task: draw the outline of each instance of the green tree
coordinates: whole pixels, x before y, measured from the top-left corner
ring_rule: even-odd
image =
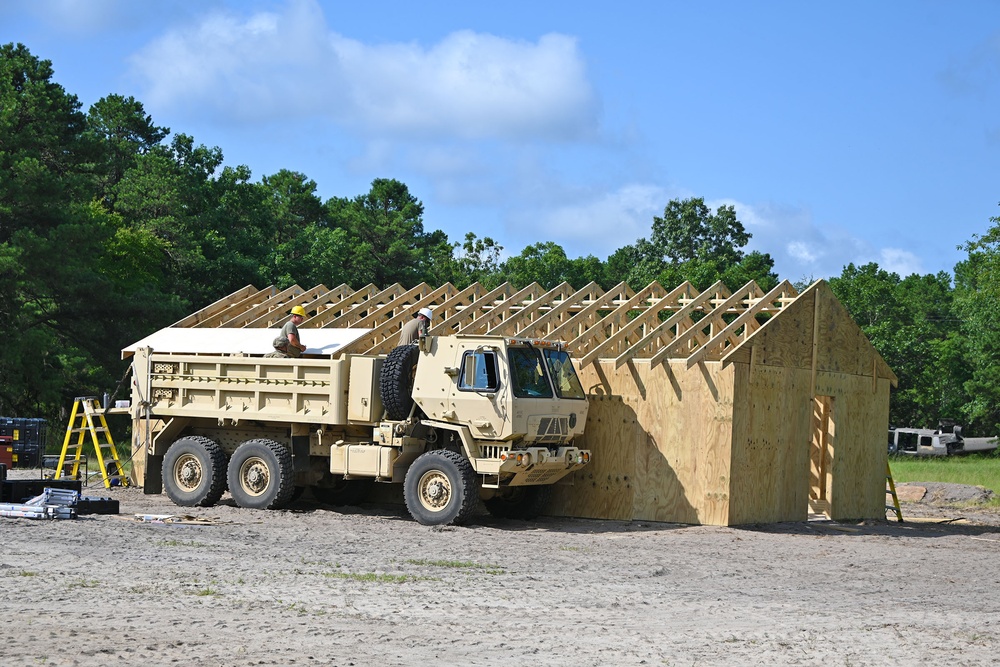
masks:
[[[733,206],[720,206],[713,213],[701,197],[683,200],[671,200],[666,206],[662,217],[654,216],[651,237],[619,249],[607,261],[608,282],[627,281],[634,289],[656,280],[668,288],[689,279],[697,288],[704,289],[720,279],[734,289],[753,279],[765,290],[777,284],[778,280],[773,271],[773,260],[768,254],[756,252],[745,254],[743,250],[751,237],[737,217]]]
[[[53,81],[51,63],[34,57],[23,44],[0,46],[0,334],[4,341],[0,356],[0,414],[52,415],[63,403],[66,387],[91,388],[102,372],[91,363],[102,342],[96,330],[114,295],[114,287],[100,271],[104,245],[112,234],[91,202],[95,145],[84,136],[85,122],[78,100]]]
[[[1000,435],[1000,384],[997,380],[1000,375],[1000,266],[1000,218],[993,217],[992,226],[984,235],[975,237],[962,247],[968,254],[968,258],[957,265],[955,271],[955,311],[961,319],[961,330],[964,335],[971,373],[964,387],[969,399],[965,407],[966,417],[980,434]]]
[[[516,288],[521,288],[533,282],[538,282],[544,289],[550,289],[565,281],[575,288],[581,288],[593,281],[605,287],[604,264],[594,256],[572,259],[568,258],[563,247],[553,242],[541,242],[527,246],[519,255],[509,258],[502,264],[501,272]]]
[[[860,267],[849,263],[839,277],[829,280],[832,290],[897,376],[899,383],[891,398],[889,419],[893,424],[910,427],[933,427],[942,419],[962,419],[966,400],[963,384],[969,373],[964,361],[963,343],[952,310],[953,293],[949,276],[944,273],[923,276],[913,275],[903,279],[870,263]]]
[[[100,151],[98,165],[95,170],[98,174],[98,196],[103,198],[110,197],[112,188],[121,181],[126,171],[135,166],[138,156],[148,153],[168,136],[170,129],[154,125],[151,116],[146,113],[142,104],[133,98],[113,94],[102,98],[90,107],[87,117],[88,133],[95,138]]]
[[[67,218],[70,204],[88,200],[93,180],[87,168],[94,160],[94,146],[84,138],[86,117],[81,113],[78,99],[52,80],[53,73],[50,61],[35,58],[23,44],[0,46],[0,243],[8,242],[17,230],[26,228],[39,232],[54,227]]]
[[[357,284],[373,283],[381,288],[397,282],[408,287],[414,286],[432,274],[434,259],[451,253],[451,247],[442,231],[425,232],[423,222],[423,204],[408,191],[407,185],[393,179],[375,179],[369,192],[354,199],[334,198],[326,202],[331,224],[346,231],[350,244],[345,260],[349,274]]]

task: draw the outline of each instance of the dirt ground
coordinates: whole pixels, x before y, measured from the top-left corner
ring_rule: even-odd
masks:
[[[480,517],[468,527],[424,527],[409,519],[402,506],[372,505],[336,510],[303,500],[287,511],[240,510],[226,495],[218,507],[177,508],[164,496],[146,496],[138,488],[88,489],[86,495],[115,497],[121,503],[120,515],[88,515],[75,520],[0,519],[0,605],[3,621],[2,665],[511,665],[993,665],[1000,654],[1000,515],[956,498],[977,494],[928,486],[903,505],[905,522],[836,523],[821,521],[726,528],[548,518],[526,523]],[[140,521],[135,515],[191,515],[199,523]]]

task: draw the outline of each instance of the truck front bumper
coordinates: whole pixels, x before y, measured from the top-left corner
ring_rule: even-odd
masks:
[[[545,447],[534,447],[504,452],[499,459],[476,459],[477,472],[482,474],[497,475],[504,479],[504,484],[512,486],[552,484],[569,474],[587,465],[592,457],[590,451],[569,446],[560,447],[555,454]]]

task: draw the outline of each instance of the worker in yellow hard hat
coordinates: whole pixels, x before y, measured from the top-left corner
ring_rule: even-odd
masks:
[[[307,314],[304,308],[300,305],[296,305],[290,311],[291,318],[283,326],[279,335],[274,342],[274,347],[277,352],[283,353],[289,357],[299,357],[306,350],[306,346],[301,342],[298,326],[303,322]]]

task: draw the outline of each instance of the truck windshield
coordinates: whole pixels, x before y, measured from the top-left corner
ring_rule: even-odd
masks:
[[[544,349],[543,355],[550,372],[557,395],[561,398],[572,399],[586,399],[585,393],[568,353],[552,349]]]
[[[552,389],[540,356],[535,349],[528,347],[509,347],[508,352],[512,388],[515,397],[524,398],[553,398]]]

